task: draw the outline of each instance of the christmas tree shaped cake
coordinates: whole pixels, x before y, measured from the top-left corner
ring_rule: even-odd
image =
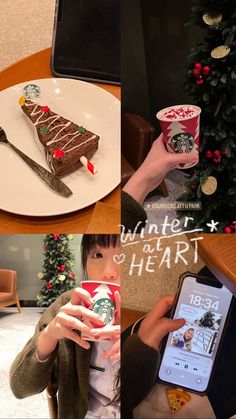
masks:
[[[93,133],[82,126],[78,126],[78,125],[53,112],[48,106],[42,106],[21,96],[19,103],[23,111],[29,118],[37,130],[38,137],[45,150],[47,162],[51,170],[56,176],[61,177],[73,172],[82,166],[82,162],[84,158],[89,162],[91,158],[98,149],[99,136]]]

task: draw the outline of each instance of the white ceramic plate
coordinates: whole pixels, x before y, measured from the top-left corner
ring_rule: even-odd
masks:
[[[120,101],[104,90],[92,84],[70,79],[58,79],[52,78],[25,82],[11,87],[0,93],[0,125],[5,131],[9,140],[30,157],[46,168],[48,168],[42,148],[39,142],[35,128],[21,109],[18,103],[19,97],[23,95],[23,88],[29,84],[34,84],[40,87],[41,92],[38,100],[40,104],[49,106],[52,110],[76,123],[83,126],[100,136],[99,147],[91,160],[99,172],[93,177],[84,166],[72,174],[61,178],[74,193],[70,198],[64,198],[51,191],[25,163],[7,146],[0,143],[0,208],[13,213],[34,216],[47,216],[65,214],[84,208],[100,200],[112,191],[120,182]]]

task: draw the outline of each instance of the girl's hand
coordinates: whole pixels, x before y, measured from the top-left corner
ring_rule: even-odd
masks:
[[[104,326],[104,323],[100,316],[95,313],[82,305],[82,302],[89,306],[91,306],[93,302],[89,292],[83,289],[78,287],[74,291],[72,295],[71,300],[65,305],[61,307],[58,313],[48,326],[47,325],[49,335],[57,341],[66,338],[70,339],[84,348],[87,349],[91,346],[89,343],[81,338],[74,330],[77,330],[84,333],[91,335],[91,328],[83,323],[81,318],[90,320],[91,321],[95,321],[100,324]]]
[[[185,319],[182,318],[178,319],[170,319],[163,317],[173,303],[174,299],[174,296],[164,296],[157,302],[153,308],[143,320],[139,329],[138,334],[141,340],[147,345],[157,349],[163,337],[168,333],[177,330],[182,327],[183,327],[185,323]]]
[[[171,153],[166,150],[164,142],[163,134],[159,134],[161,135],[154,141],[148,154],[143,163],[129,180],[124,187],[123,190],[133,197],[136,201],[142,204],[147,194],[159,186],[161,182],[168,172],[172,170],[177,166],[182,163],[190,164],[198,162],[198,156],[197,152],[191,153]]]
[[[121,312],[120,308],[121,302],[121,297],[119,292],[117,291],[115,291],[114,296],[116,307],[117,318],[116,319],[116,324],[120,325],[121,321]]]
[[[115,361],[119,361],[120,359],[120,337],[119,337],[108,351],[104,352],[103,356],[102,354],[102,359],[106,360],[106,359],[110,358]]]

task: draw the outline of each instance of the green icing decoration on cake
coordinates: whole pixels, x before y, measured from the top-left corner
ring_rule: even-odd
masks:
[[[43,127],[39,128],[39,131],[41,135],[48,135],[49,133],[49,129],[46,127]]]
[[[85,128],[82,126],[78,126],[77,128],[79,133],[83,134],[86,133],[86,128]]]

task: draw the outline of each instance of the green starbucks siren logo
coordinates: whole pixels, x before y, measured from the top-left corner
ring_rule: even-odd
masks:
[[[108,298],[103,298],[99,299],[95,302],[93,307],[93,311],[100,316],[103,320],[105,324],[109,324],[112,323],[114,317],[115,305],[113,301]]]
[[[171,139],[171,143],[173,148],[176,153],[188,153],[193,149],[194,145],[194,138],[192,134],[187,132],[185,133],[181,133],[174,135]]]

